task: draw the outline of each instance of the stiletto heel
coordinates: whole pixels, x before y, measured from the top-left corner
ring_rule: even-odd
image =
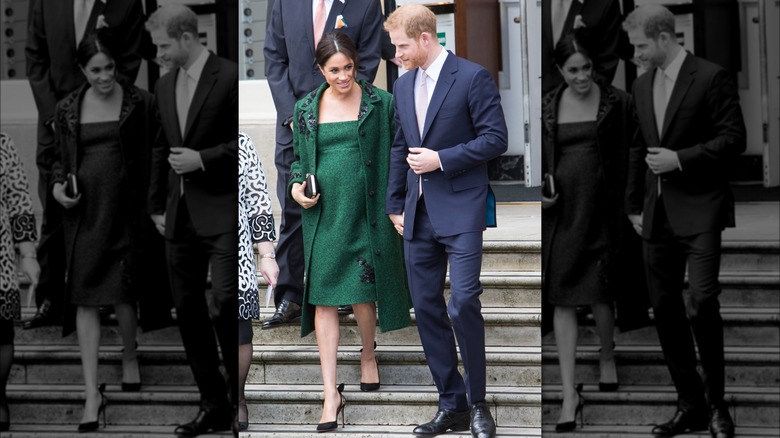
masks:
[[[374,383],[366,383],[360,382],[360,387],[361,391],[366,392],[375,391],[379,389],[381,384],[381,378],[379,378],[378,382]],[[377,368],[377,373],[378,377],[379,377],[379,370],[378,361],[375,356],[374,360]],[[376,350],[377,345],[374,341],[374,350]],[[362,347],[360,351],[362,353],[363,349]]]
[[[555,431],[559,433],[573,431],[576,427],[576,420],[579,415],[580,422],[580,428],[584,427],[584,410],[585,400],[581,394],[583,387],[582,383],[580,383],[575,387],[578,397],[578,402],[575,411],[574,416],[574,420],[560,423],[556,424]]]
[[[333,421],[318,424],[316,430],[321,433],[326,432],[337,429],[338,425],[338,418],[341,413],[342,427],[345,427],[345,413],[346,399],[342,394],[344,387],[344,383],[341,383],[337,388],[340,398],[340,403],[336,413],[336,419]]]
[[[599,391],[604,392],[614,392],[618,390],[619,386],[619,378],[616,382],[603,382],[599,381],[598,385]],[[613,361],[615,361],[615,366],[617,366],[614,357],[614,350],[616,345],[614,340],[612,344],[613,354]],[[602,349],[599,349],[599,353],[601,353]],[[616,376],[617,378],[617,373]]]
[[[101,398],[101,402],[99,406],[96,420],[91,422],[80,423],[78,427],[78,433],[91,432],[97,430],[99,427],[99,420],[102,414],[103,423],[103,427],[106,428],[106,409],[108,402],[104,395],[105,389],[105,382],[98,387]]]
[[[246,402],[238,404],[238,408],[244,410],[246,414],[247,419],[244,421],[237,420],[237,427],[238,431],[243,431],[247,430],[249,425],[248,413],[248,407],[246,403]]]

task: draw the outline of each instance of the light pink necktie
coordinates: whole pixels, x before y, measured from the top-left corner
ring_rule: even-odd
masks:
[[[324,31],[325,23],[327,19],[327,13],[324,0],[319,0],[317,5],[314,19],[313,24],[314,45],[316,53],[317,46],[321,38]]]
[[[77,48],[84,36],[91,11],[88,10],[88,0],[74,0],[74,25],[76,45]]]
[[[427,77],[425,72],[421,70],[420,79],[420,83],[418,88],[415,93],[415,108],[419,133],[421,138],[423,132],[428,104]]]

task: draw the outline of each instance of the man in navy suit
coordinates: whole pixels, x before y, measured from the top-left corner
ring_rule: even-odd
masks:
[[[479,296],[483,292],[480,281],[483,235],[486,225],[486,204],[489,182],[486,163],[507,150],[507,129],[496,84],[489,73],[482,67],[445,51],[438,42],[435,15],[425,6],[410,4],[397,9],[384,24],[406,72],[396,81],[394,90],[396,134],[392,148],[386,211],[399,233],[403,235],[407,274],[419,332],[427,361],[439,394],[439,408],[432,421],[414,428],[417,436],[433,436],[451,431],[471,430],[473,437],[486,438],[495,436],[495,424],[485,400],[486,392],[485,332]],[[443,293],[448,260],[450,265],[451,295],[449,303],[445,303]],[[459,371],[455,337],[459,345],[466,376],[465,382]]]
[[[663,6],[648,4],[635,10],[627,17],[623,26],[635,51],[635,58],[647,71],[634,82],[633,93],[640,132],[629,152],[627,209],[631,223],[644,240],[644,257],[657,331],[667,365],[678,394],[678,407],[673,419],[652,429],[655,436],[671,436],[691,431],[709,429],[714,438],[728,438],[734,435],[734,425],[724,401],[725,384],[723,326],[718,298],[721,291],[719,280],[722,229],[734,226],[734,201],[727,178],[729,165],[746,148],[746,132],[736,87],[729,73],[719,66],[686,52],[676,40],[674,15]],[[698,375],[694,338],[700,355],[705,382]],[[689,288],[687,295],[682,295],[687,267]]]
[[[324,82],[324,78],[315,62],[316,42],[324,34],[338,28],[352,39],[358,49],[359,63],[358,78],[373,82],[380,62],[383,17],[379,0],[344,0],[278,1],[270,0],[268,7],[268,20],[264,50],[266,74],[277,111],[276,140],[277,195],[282,211],[282,218],[275,256],[279,266],[280,272],[275,291],[276,313],[262,324],[263,329],[275,328],[296,321],[300,318],[304,275],[303,238],[301,224],[301,208],[297,203],[287,198],[285,190],[290,178],[290,167],[294,159],[291,128],[286,121],[292,116],[295,103]],[[339,308],[339,314],[352,311],[345,308]]]
[[[193,421],[179,426],[175,431],[178,436],[191,436],[230,428],[237,401],[238,380],[237,376],[238,360],[236,311],[238,304],[237,171],[238,73],[237,64],[211,54],[199,41],[197,14],[185,6],[171,5],[158,9],[149,19],[146,26],[158,51],[158,57],[169,70],[158,82],[155,90],[162,130],[152,153],[149,211],[158,231],[165,236],[170,280],[181,336],[201,398],[199,412]],[[228,377],[227,384],[219,368],[218,339]],[[212,299],[206,299],[207,276],[210,266]]]

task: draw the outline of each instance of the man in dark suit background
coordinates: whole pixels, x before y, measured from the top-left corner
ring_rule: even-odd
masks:
[[[118,73],[123,80],[133,83],[137,76],[141,62],[144,17],[140,0],[113,0],[109,2],[97,0],[35,0],[30,3],[27,42],[25,49],[27,74],[38,111],[36,162],[39,173],[38,191],[43,210],[42,228],[38,249],[38,257],[42,272],[36,292],[38,311],[32,319],[25,322],[24,328],[32,328],[60,322],[64,293],[65,255],[62,225],[63,208],[53,199],[49,189],[52,169],[56,151],[53,123],[56,103],[84,83],[86,79],[76,62],[76,51],[83,36],[99,27],[106,27],[107,38],[123,43],[117,45],[119,51],[116,55]]]
[[[396,81],[394,90],[396,134],[392,147],[386,211],[398,231],[403,235],[407,274],[420,336],[428,364],[439,393],[439,409],[432,421],[414,428],[414,434],[432,437],[450,430],[468,430],[470,426],[473,437],[486,438],[495,436],[495,425],[486,402],[485,332],[479,296],[483,292],[480,281],[483,235],[486,225],[486,203],[489,184],[487,162],[506,151],[508,134],[497,87],[490,74],[482,67],[445,51],[438,42],[435,16],[427,7],[408,3],[389,16],[385,26],[407,73]],[[449,303],[445,303],[443,293],[448,261],[450,266],[451,296]],[[457,339],[466,373],[466,381],[459,372],[455,338]]]
[[[181,436],[193,436],[207,432],[229,429],[235,412],[237,385],[237,265],[237,178],[238,72],[236,64],[210,53],[199,41],[197,15],[185,6],[171,5],[158,9],[149,19],[146,26],[158,51],[158,58],[170,71],[159,79],[155,90],[162,130],[152,155],[149,207],[153,222],[165,238],[171,287],[182,339],[201,396],[200,409],[194,420],[178,427],[175,432]],[[218,339],[228,377],[227,385],[219,369]],[[206,298],[207,274],[211,268],[211,300]]]
[[[322,35],[338,28],[352,39],[358,49],[359,61],[358,78],[373,82],[377,72],[381,54],[382,16],[380,0],[318,0],[290,2],[270,0],[268,7],[268,17],[264,52],[266,73],[277,113],[276,138],[277,197],[282,210],[282,220],[275,254],[280,270],[274,296],[276,313],[262,324],[263,329],[275,328],[300,319],[304,271],[303,243],[300,205],[287,198],[285,190],[290,178],[290,166],[294,160],[291,127],[285,122],[292,116],[295,103],[325,81],[315,61],[316,42]],[[339,313],[352,312],[348,307],[339,307]],[[340,22],[345,24],[342,28],[336,17],[342,17]]]
[[[553,60],[555,48],[562,36],[575,30],[585,39],[592,42],[592,55],[596,72],[606,83],[611,83],[614,78],[620,58],[628,58],[630,54],[630,46],[620,28],[622,18],[618,0],[590,0],[586,1],[570,0],[550,0],[542,2],[542,85],[544,94],[556,88],[564,80]]]
[[[636,59],[647,71],[634,82],[633,91],[640,131],[629,153],[627,209],[631,223],[644,240],[644,253],[648,282],[658,335],[667,364],[678,394],[677,412],[671,420],[655,427],[652,432],[658,436],[672,436],[691,430],[709,429],[714,438],[733,437],[734,425],[724,401],[725,372],[724,368],[723,325],[719,310],[721,235],[723,228],[734,226],[734,200],[727,179],[729,163],[746,149],[746,133],[736,87],[729,73],[719,66],[687,53],[676,40],[674,15],[660,5],[645,5],[632,12],[623,25],[634,48]],[[698,375],[694,338],[700,355],[705,382]],[[688,271],[689,292],[683,295],[686,267]]]

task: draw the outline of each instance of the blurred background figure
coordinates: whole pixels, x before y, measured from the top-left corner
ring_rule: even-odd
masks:
[[[31,284],[30,288],[34,290],[39,280],[40,270],[36,256],[35,242],[36,238],[36,227],[31,196],[29,192],[28,182],[12,139],[0,131],[0,431],[7,431],[10,426],[10,414],[6,393],[6,389],[14,353],[14,320],[20,318],[20,297],[18,284],[16,250],[20,256],[19,268],[28,278]]]
[[[279,268],[276,262],[273,241],[276,237],[271,199],[267,191],[267,185],[264,171],[251,138],[243,132],[239,132],[239,282],[238,313],[239,376],[238,409],[236,428],[239,432],[246,430],[249,424],[248,411],[245,396],[245,386],[252,358],[252,319],[259,319],[259,301],[257,271],[258,267],[254,250],[256,246],[260,258],[259,270],[266,282],[273,288],[276,284],[279,273]]]

